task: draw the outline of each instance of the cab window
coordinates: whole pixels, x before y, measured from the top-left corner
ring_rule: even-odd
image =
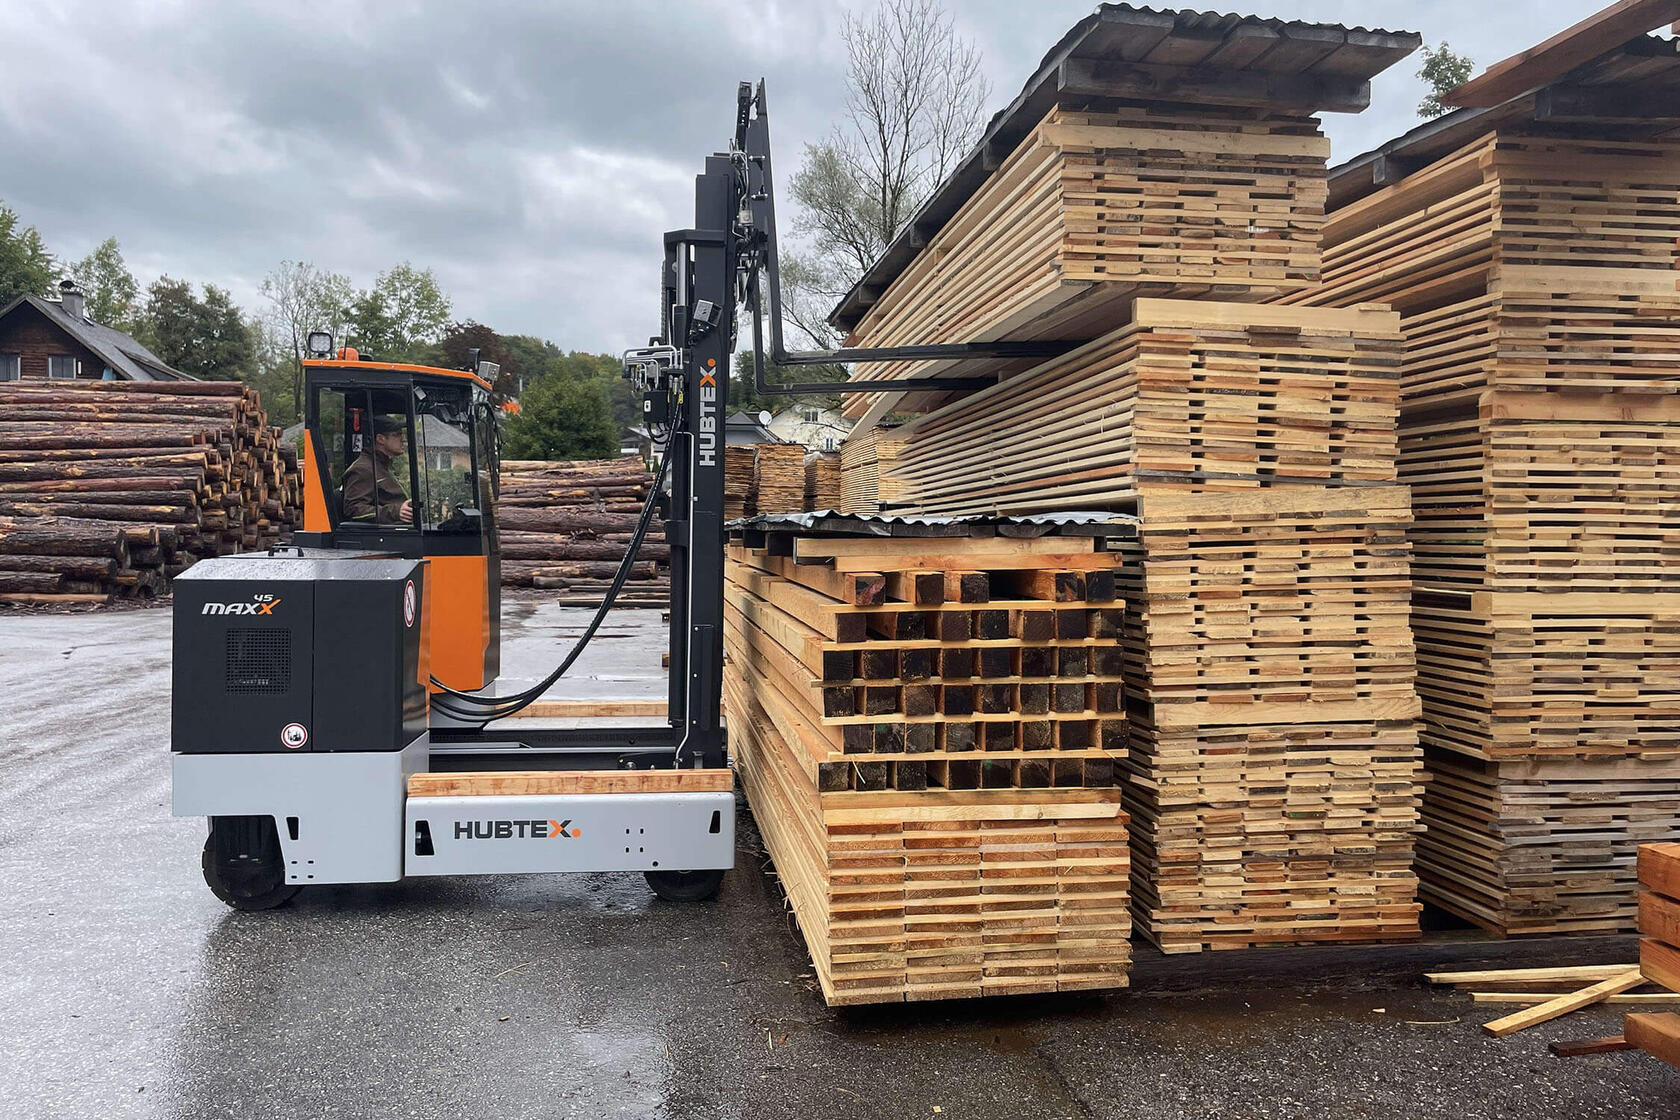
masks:
[[[417,517],[427,532],[479,532],[481,516],[474,445],[470,390],[467,386],[427,383],[414,386],[415,417],[418,441],[419,495]]]
[[[326,461],[327,489],[335,529],[368,528],[385,532],[407,529],[414,523],[414,465],[409,451],[410,431],[406,394],[403,390],[334,387],[318,389],[314,403],[315,437]]]

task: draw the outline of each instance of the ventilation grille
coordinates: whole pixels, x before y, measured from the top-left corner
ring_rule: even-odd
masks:
[[[226,667],[225,690],[231,694],[285,694],[291,689],[291,630],[264,628],[232,628],[226,634]]]

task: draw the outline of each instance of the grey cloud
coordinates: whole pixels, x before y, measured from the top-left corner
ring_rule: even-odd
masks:
[[[82,5],[0,0],[0,25],[9,29],[8,77],[0,86],[0,196],[40,227],[56,251],[73,258],[114,233],[143,280],[158,272],[226,285],[252,310],[261,276],[283,258],[306,258],[363,282],[399,259],[436,269],[460,314],[583,349],[613,349],[638,342],[652,329],[655,272],[662,230],[690,223],[693,174],[728,139],[736,80],[768,79],[781,177],[791,174],[804,144],[825,134],[843,98],[842,0],[620,0],[610,3],[363,2],[264,4],[186,0],[164,5]],[[1595,10],[1594,0],[1482,6],[1438,0],[1270,0],[1266,14],[1418,30],[1431,42],[1448,39],[1486,65]],[[950,0],[960,29],[983,47],[996,108],[1011,98],[1055,39],[1092,7],[1086,2]],[[1411,60],[1379,79],[1370,112],[1325,120],[1338,159],[1358,153],[1412,126],[1421,89]]]

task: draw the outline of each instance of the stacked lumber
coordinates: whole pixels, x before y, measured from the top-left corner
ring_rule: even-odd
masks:
[[[1126,986],[1130,958],[1126,829],[1113,765],[1126,728],[1118,657],[1098,658],[1124,621],[1111,560],[1089,537],[933,539],[796,537],[789,556],[732,544],[727,565],[725,694],[734,756],[759,827],[807,941],[826,1000],[846,1004]]]
[[[1491,131],[1385,188],[1350,202],[1326,221],[1323,285],[1281,298],[1290,303],[1340,306],[1383,299],[1404,313],[1399,478],[1414,491],[1414,625],[1429,769],[1419,865],[1425,899],[1501,933],[1630,930],[1634,919],[1633,844],[1680,837],[1680,768],[1680,453],[1680,143]]]
[[[1125,319],[1127,303],[1138,295],[1212,295],[1252,300],[1306,286],[1317,280],[1328,146],[1314,117],[1244,113],[1221,107],[1157,104],[1095,112],[1054,105],[874,304],[849,335],[848,346],[882,346],[987,340],[1093,337]],[[926,362],[872,367],[871,379],[925,371]],[[847,415],[860,416],[876,398],[861,394],[848,398]]]
[[[19,381],[0,386],[0,597],[22,602],[101,602],[116,598],[148,598],[168,592],[170,578],[203,557],[266,547],[280,541],[300,520],[301,489],[296,448],[281,441],[279,430],[268,425],[256,391],[228,382]]]
[[[501,462],[497,520],[501,545],[502,585],[561,591],[563,600],[597,601],[611,583],[629,543],[654,479],[638,456],[631,455],[616,459],[571,461],[509,460]],[[668,548],[660,519],[655,514],[617,602],[621,606],[665,606],[669,599]]]
[[[1176,300],[1139,299],[1130,323],[1066,355],[912,420],[895,431],[890,462],[875,454],[878,500],[890,510],[923,514],[1006,514],[1137,505],[1143,487],[1158,493],[1258,489],[1283,484],[1342,486],[1393,483],[1395,476],[1394,436],[1401,347],[1397,316],[1385,310],[1296,309]]]
[[[1643,977],[1674,993],[1680,993],[1680,842],[1641,846],[1638,856],[1639,884],[1644,888],[1639,897],[1640,967]],[[1630,1043],[1680,1069],[1680,1013],[1648,1013],[1627,1015],[1623,1034]]]
[[[883,504],[883,468],[890,473],[899,445],[896,430],[875,426],[860,434],[849,438],[842,443],[840,455],[841,487],[840,512],[857,514],[872,514],[880,511]]]
[[[752,445],[728,445],[725,450],[724,493],[724,517],[726,521],[751,516],[757,512],[756,495],[754,491],[756,454]]]
[[[842,504],[842,469],[840,452],[812,452],[805,457],[804,470],[803,510],[809,512],[839,510]]]
[[[755,500],[754,512],[766,514],[800,512],[804,509],[805,471],[805,447],[796,443],[763,443],[754,446],[753,475],[752,488]]]

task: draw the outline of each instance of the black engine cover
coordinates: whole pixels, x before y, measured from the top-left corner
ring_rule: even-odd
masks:
[[[426,730],[428,694],[422,652],[423,561],[379,555],[347,555],[335,551],[290,549],[283,552],[238,555],[201,561],[174,581],[173,750],[192,753],[401,750]]]

